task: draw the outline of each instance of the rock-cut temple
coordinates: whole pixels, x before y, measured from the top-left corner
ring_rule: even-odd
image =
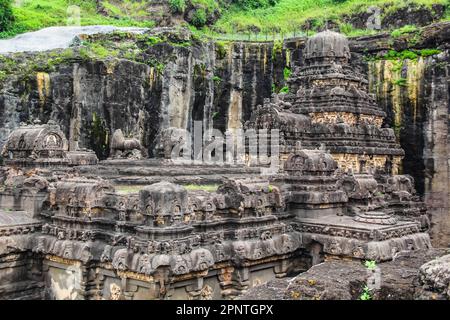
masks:
[[[162,159],[136,159],[142,149],[138,140],[124,138],[120,131],[115,133],[112,153],[118,158],[99,162],[92,151],[73,148],[56,123],[22,125],[12,133],[3,150],[5,166],[1,167],[0,178],[4,186],[0,192],[0,298],[22,299],[230,299],[272,279],[294,275],[326,260],[345,259],[387,261],[403,250],[425,249],[431,247],[428,231],[430,223],[426,208],[415,193],[414,182],[410,176],[398,174],[403,152],[396,140],[394,131],[383,124],[386,114],[377,106],[373,95],[368,93],[368,80],[349,66],[351,55],[347,38],[337,33],[326,30],[308,39],[301,66],[294,71],[288,81],[289,93],[274,95],[255,109],[245,127],[252,129],[280,129],[280,171],[264,178],[252,167],[216,168],[173,164]],[[189,182],[190,177],[213,175],[222,179],[217,191],[191,190],[163,178],[179,175],[179,181]],[[131,182],[152,170],[160,172],[161,181],[152,181],[131,192],[121,192],[117,187],[119,181]]]

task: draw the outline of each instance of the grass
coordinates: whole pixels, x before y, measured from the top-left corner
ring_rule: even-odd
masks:
[[[210,192],[214,192],[218,190],[219,185],[213,184],[197,185],[199,184],[190,184],[188,185],[184,185],[185,188],[189,191],[194,191],[201,190]]]
[[[405,34],[416,32],[419,30],[416,26],[410,25],[406,25],[402,27],[394,30],[390,33],[393,38],[397,38]]]
[[[196,184],[189,184],[183,186],[189,191],[194,191],[201,190],[210,192],[214,192],[218,190],[219,185],[213,184],[206,184],[202,185]],[[116,191],[121,194],[127,194],[136,193],[140,191],[144,186],[134,185],[121,185],[115,187]]]
[[[14,2],[13,11],[16,21],[12,29],[7,32],[0,32],[0,38],[4,38],[11,37],[17,34],[31,31],[35,31],[44,28],[54,26],[66,26],[70,21],[70,6],[78,6],[80,9],[80,23],[82,26],[87,25],[103,25],[126,26],[149,27],[155,26],[153,21],[140,20],[133,16],[128,15],[121,10],[117,17],[105,16],[98,13],[95,0],[23,0]]]
[[[408,2],[401,0],[350,0],[339,2],[332,0],[279,0],[278,4],[272,7],[249,10],[242,10],[242,8],[236,5],[232,5],[222,16],[217,22],[214,27],[221,32],[226,33],[246,32],[250,28],[257,28],[265,33],[289,33],[303,25],[308,20],[312,21],[312,25],[319,26],[324,24],[327,19],[339,22],[339,24],[345,25],[340,19],[344,14],[366,12],[370,6],[376,6],[381,7],[388,3],[392,3],[392,8],[400,8],[412,3],[430,6],[436,3],[445,4],[447,0],[412,0]],[[350,35],[361,35],[373,32],[368,30],[354,30],[344,26],[342,31]]]
[[[438,49],[426,48],[428,49],[414,50],[405,50],[401,51],[389,50],[384,56],[380,57],[385,60],[395,60],[399,61],[408,59],[409,60],[415,60],[419,57],[425,57],[433,55],[438,54],[442,51]]]
[[[187,5],[189,2],[197,8],[193,24],[202,25],[205,11],[209,18],[212,12],[219,12],[222,17],[211,26],[199,28],[200,34],[216,38],[220,37],[229,36],[229,40],[244,40],[253,36],[255,40],[270,40],[274,37],[281,37],[301,35],[300,29],[308,20],[312,27],[323,26],[328,19],[337,22],[342,32],[349,36],[365,35],[377,32],[365,29],[356,29],[341,19],[345,15],[366,12],[371,5],[381,7],[391,4],[384,12],[390,12],[413,3],[430,7],[433,4],[446,4],[449,0],[348,0],[344,1],[330,0],[279,0],[275,5],[250,10],[242,7],[237,0],[228,5],[220,0],[174,0],[174,2]],[[68,7],[77,5],[80,9],[80,25],[104,25],[150,27],[154,26],[154,22],[148,19],[148,2],[133,0],[103,0],[99,1],[107,15],[100,14],[97,10],[96,0],[20,0],[15,2],[13,9],[16,22],[11,30],[0,33],[0,38],[10,37],[23,32],[33,31],[47,27],[68,25]],[[397,37],[415,30],[416,26],[406,26],[392,31],[392,36]],[[444,20],[450,20],[450,9],[447,9]]]

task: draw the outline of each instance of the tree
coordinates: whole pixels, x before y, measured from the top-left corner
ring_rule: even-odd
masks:
[[[0,32],[4,32],[9,30],[11,28],[14,21],[14,18],[12,10],[11,0],[0,0]]]

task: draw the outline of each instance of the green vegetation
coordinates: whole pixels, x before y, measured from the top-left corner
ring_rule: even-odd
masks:
[[[373,299],[372,290],[366,284],[363,288],[363,290],[359,298],[359,300],[371,300]],[[367,269],[372,271],[376,269],[377,268],[377,264],[376,261],[372,260],[366,260],[364,263],[364,265]]]
[[[137,18],[144,13],[141,11],[137,11],[133,4],[135,1],[129,0],[123,1],[121,9],[107,1],[101,1],[105,9],[111,16],[106,16],[99,13],[97,7],[95,0],[25,0],[13,2],[12,11],[15,18],[13,23],[6,29],[0,28],[0,38],[5,38],[13,36],[17,34],[40,29],[52,26],[64,26],[70,24],[70,16],[74,6],[80,7],[80,25],[103,25],[126,26],[149,27],[153,27],[155,22]],[[6,0],[1,0],[0,4],[9,2]]]
[[[291,69],[290,69],[286,67],[285,67],[283,71],[285,81],[286,80],[288,80],[291,75],[292,72]]]
[[[371,293],[371,289],[369,289],[366,285],[363,289],[363,291],[359,298],[359,300],[372,300],[373,298]]]
[[[283,45],[283,41],[279,40],[275,40],[273,44],[272,55],[272,60],[275,60],[277,55],[280,54],[282,54]]]
[[[59,65],[77,58],[73,49],[66,49],[64,50],[53,51],[48,53],[40,53],[30,56],[25,53],[18,53],[12,56],[0,56],[0,88],[1,88],[5,80],[14,74],[19,79],[25,80],[36,76],[36,72],[54,72]]]
[[[0,82],[4,81],[7,77],[7,73],[5,71],[1,70],[0,71]]]
[[[9,30],[13,24],[14,20],[13,12],[12,11],[11,0],[0,0],[0,32],[5,32]]]
[[[162,75],[164,72],[165,68],[165,64],[161,62],[154,58],[153,58],[146,60],[146,64],[147,64],[153,67],[159,75]]]
[[[407,79],[403,78],[400,78],[392,81],[393,85],[402,86],[407,86]]]
[[[213,184],[206,184],[202,185],[196,184],[189,184],[183,186],[189,191],[194,191],[201,190],[210,192],[214,192],[218,190],[219,185]]]
[[[216,41],[215,43],[216,47],[216,51],[219,59],[224,59],[226,56],[228,50],[227,49],[229,45],[229,43],[224,41]]]
[[[339,25],[340,32],[348,36],[360,36],[364,35],[375,34],[376,32],[375,30],[361,29],[354,28],[352,24],[348,23],[343,23]]]
[[[275,5],[280,1],[278,0],[234,0],[235,5],[244,9],[249,9],[249,10],[261,8],[266,8],[271,7]]]
[[[287,86],[282,87],[279,91],[279,93],[289,93],[289,87]]]
[[[441,53],[441,50],[437,49],[432,49],[426,48],[428,49],[412,50],[406,50],[400,51],[390,50],[385,54],[381,56],[368,58],[370,60],[388,60],[397,61],[394,63],[393,70],[396,71],[400,70],[401,66],[402,66],[401,62],[404,60],[416,60],[420,57],[426,57],[434,55]]]
[[[216,84],[220,84],[222,82],[222,78],[221,78],[218,76],[214,75],[212,79]]]
[[[441,50],[435,49],[422,49],[420,50],[419,51],[419,55],[423,57],[431,56],[437,54],[441,53]]]
[[[234,1],[230,8],[224,12],[220,19],[215,24],[214,29],[222,33],[233,33],[244,32],[248,30],[260,30],[260,32],[272,34],[275,33],[290,34],[301,26],[308,22],[312,29],[319,26],[323,26],[326,20],[332,21],[341,27],[341,31],[349,35],[359,35],[371,33],[374,31],[366,30],[355,30],[343,20],[343,16],[350,14],[356,14],[366,12],[370,6],[375,6],[382,7],[390,4],[390,6],[385,12],[392,11],[404,7],[413,3],[424,5],[430,8],[434,3],[445,4],[447,0],[413,0],[406,2],[402,0],[310,0],[279,0],[269,5],[253,5],[247,6],[240,4],[248,1],[252,3],[265,2],[269,0],[245,0],[243,1]],[[408,31],[405,27],[404,32]]]
[[[196,27],[202,27],[206,24],[207,18],[206,10],[203,8],[199,8],[197,9],[196,9],[192,17],[192,19],[191,23]]]
[[[214,192],[218,190],[219,185],[213,184],[206,184],[202,185],[196,184],[189,184],[183,186],[189,191],[194,191],[201,190],[210,192]],[[137,193],[145,186],[139,185],[120,185],[115,187],[116,191],[121,194],[126,194]]]
[[[186,8],[186,4],[185,0],[169,0],[169,5],[173,13],[184,13],[184,12]]]
[[[364,264],[367,269],[372,270],[376,268],[377,267],[376,262],[377,261],[371,260],[366,260]]]
[[[340,31],[350,36],[354,36],[371,34],[377,32],[373,30],[355,28],[349,22],[349,16],[367,12],[369,7],[376,6],[383,9],[382,15],[386,15],[411,4],[423,5],[430,8],[434,4],[447,4],[448,0],[371,0],[233,0],[229,1],[221,0],[168,0],[171,12],[175,14],[184,14],[189,8],[189,25],[201,34],[216,37],[229,37],[234,40],[243,40],[240,36],[252,37],[258,40],[267,40],[277,37],[283,38],[289,36],[302,34],[301,29],[315,32],[319,27],[323,28],[328,21],[339,27]],[[16,34],[41,29],[45,27],[71,25],[78,21],[77,14],[78,6],[80,15],[79,19],[80,25],[104,25],[152,27],[155,13],[150,13],[150,1],[132,0],[26,0],[14,1],[11,9],[11,0],[0,0],[0,38],[10,37]],[[392,31],[392,37],[396,38],[413,33],[417,33],[417,27],[409,25]],[[450,7],[448,7],[443,20],[450,20]],[[413,36],[409,41],[417,41]]]
[[[418,32],[419,29],[415,26],[411,25],[406,25],[398,29],[396,29],[391,32],[391,35],[393,38],[397,38],[405,34],[416,32]]]

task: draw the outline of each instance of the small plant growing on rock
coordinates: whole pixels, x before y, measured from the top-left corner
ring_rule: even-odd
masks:
[[[368,288],[368,286],[365,286],[363,289],[363,291],[359,298],[359,300],[372,300],[373,298],[371,293],[371,289]]]
[[[367,269],[372,270],[376,268],[377,267],[376,262],[377,261],[371,260],[366,260],[364,264]]]
[[[407,86],[407,80],[404,78],[399,78],[401,79],[394,80],[393,83],[395,85],[402,86],[404,86],[402,87]]]
[[[284,79],[287,80],[288,80],[291,75],[292,72],[291,69],[290,69],[286,67],[285,67],[283,72],[284,74]]]
[[[280,89],[279,93],[289,93],[289,87],[288,86],[284,86],[284,87]]]
[[[219,59],[223,59],[226,57],[227,53],[228,42],[222,41],[216,41],[216,49],[217,55]]]
[[[280,54],[282,54],[283,46],[283,42],[279,40],[275,40],[277,41],[274,41],[272,51],[272,60],[275,60],[277,55]]]
[[[214,75],[212,79],[215,83],[220,84],[222,82],[222,78],[219,78],[221,77],[215,75],[215,77]]]

